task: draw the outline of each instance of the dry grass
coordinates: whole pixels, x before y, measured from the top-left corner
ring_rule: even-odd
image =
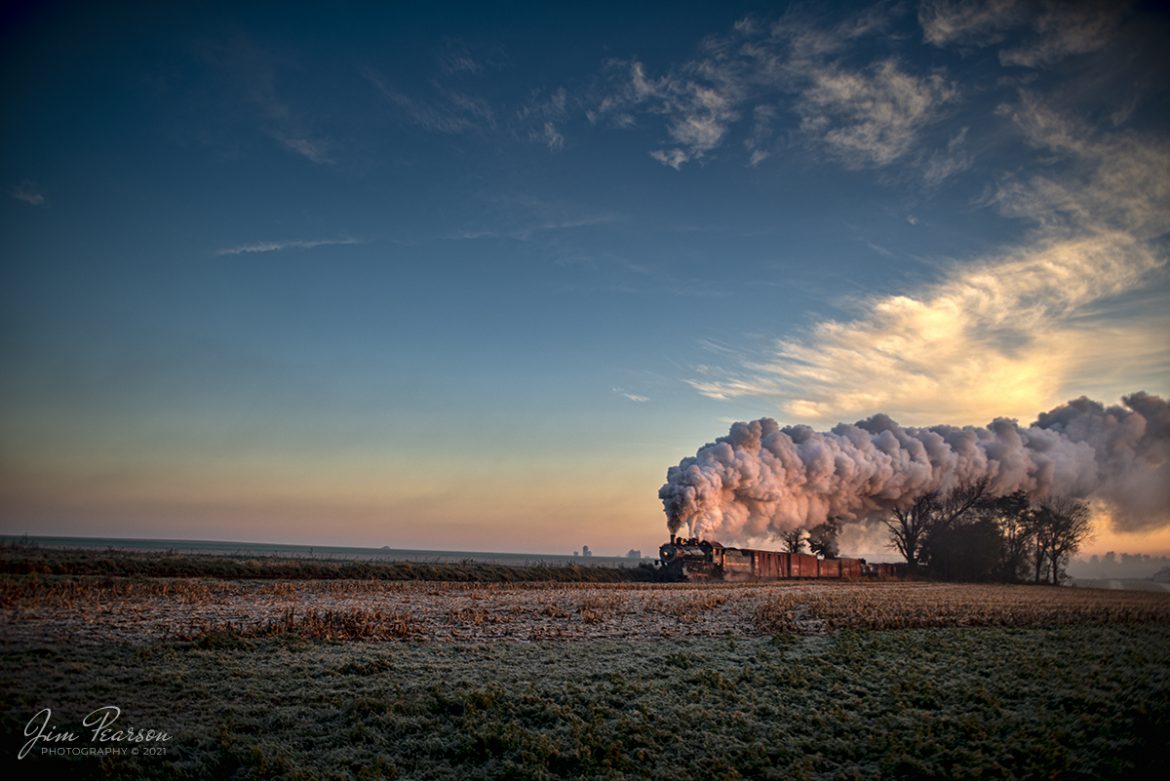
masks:
[[[729,595],[721,590],[713,592],[701,592],[689,594],[682,598],[668,598],[659,600],[654,608],[664,614],[686,622],[695,622],[712,611],[722,607],[728,603]]]
[[[1108,591],[1026,586],[916,583],[912,584],[873,583],[869,584],[841,584],[831,588],[794,590],[775,594],[756,608],[754,618],[757,627],[764,632],[802,631],[845,628],[868,629],[893,629],[972,626],[1047,626],[1071,624],[1170,623],[1170,596],[1136,591]]]
[[[418,639],[463,642],[557,638],[641,639],[740,636],[794,632],[816,633],[844,628],[879,629],[979,626],[1045,626],[1073,624],[1170,623],[1170,594],[1043,587],[913,583],[612,584],[399,582],[376,580],[319,580],[297,581],[0,576],[0,632],[7,641],[98,643],[112,641],[147,642],[160,639],[193,639],[230,634],[245,638],[292,636],[336,641]]]
[[[414,638],[423,635],[423,628],[409,613],[352,608],[341,610],[325,610],[309,609],[299,613],[294,609],[288,609],[278,616],[262,622],[238,623],[227,622],[199,627],[189,635],[180,639],[203,640],[227,635],[242,638],[296,637],[302,639],[332,641],[393,640]]]
[[[0,578],[0,608],[69,607],[84,606],[88,608],[100,607],[104,603],[133,599],[161,598],[177,600],[189,604],[200,604],[215,599],[216,594],[230,589],[230,585],[221,581],[210,581],[190,579],[133,579],[113,577],[97,578],[57,578],[43,579],[36,577],[10,578]]]

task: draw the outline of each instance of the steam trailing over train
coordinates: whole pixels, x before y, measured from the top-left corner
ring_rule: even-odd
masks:
[[[1022,489],[1037,501],[1056,495],[1099,500],[1107,506],[1117,527],[1130,530],[1170,524],[1170,408],[1163,398],[1141,392],[1124,397],[1122,406],[1107,406],[1083,397],[1039,415],[1027,428],[1010,419],[999,418],[984,427],[962,426],[904,427],[882,414],[820,433],[804,425],[782,427],[771,418],[735,423],[727,434],[668,469],[667,481],[659,491],[672,540],[685,524],[693,538],[738,541],[770,539],[794,528],[808,528],[830,519],[861,520],[905,506],[926,493],[941,492],[987,480],[989,494],[999,497]]]

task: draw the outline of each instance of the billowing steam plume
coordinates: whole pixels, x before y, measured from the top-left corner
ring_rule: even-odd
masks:
[[[771,537],[794,527],[809,527],[834,516],[857,521],[905,504],[930,491],[942,492],[986,478],[993,496],[1023,490],[1037,500],[1053,495],[1097,498],[1109,506],[1116,526],[1129,530],[1170,524],[1170,408],[1164,399],[1141,392],[1123,398],[1123,406],[1108,407],[1083,397],[1044,413],[1027,428],[1009,419],[995,419],[986,428],[965,426],[902,427],[883,414],[821,433],[803,425],[782,427],[770,418],[733,424],[728,435],[706,445],[668,470],[667,481],[659,491],[672,536],[686,523],[691,535],[729,542]]]

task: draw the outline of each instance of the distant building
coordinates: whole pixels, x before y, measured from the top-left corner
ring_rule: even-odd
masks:
[[[641,554],[640,550],[631,549],[627,552],[626,557],[632,559],[641,559]]]
[[[581,555],[584,557],[592,557],[592,552],[588,545],[583,545],[582,548]]]

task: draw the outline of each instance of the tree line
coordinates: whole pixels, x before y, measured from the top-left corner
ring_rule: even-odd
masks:
[[[830,518],[825,522],[809,529],[797,528],[789,530],[781,534],[779,539],[785,552],[800,553],[805,551],[807,547],[812,553],[824,558],[834,558],[838,556],[839,550],[838,536],[840,531],[840,521],[835,518]]]
[[[881,519],[889,532],[890,547],[900,552],[911,569],[940,579],[971,581],[1025,581],[1060,583],[1072,555],[1090,535],[1090,508],[1086,502],[1058,496],[1035,505],[1024,490],[1002,496],[990,496],[986,479],[948,491],[925,493]],[[833,518],[809,529],[795,528],[781,535],[780,542],[787,552],[809,551],[825,558],[837,557],[841,521]]]
[[[1070,558],[1091,533],[1089,505],[1083,501],[1058,495],[1035,505],[1024,490],[1002,496],[991,496],[988,491],[989,480],[982,480],[944,493],[934,492],[922,495],[907,506],[894,509],[890,515],[882,519],[889,532],[891,546],[903,556],[910,567],[942,579],[974,581],[1023,581],[1060,583]]]

